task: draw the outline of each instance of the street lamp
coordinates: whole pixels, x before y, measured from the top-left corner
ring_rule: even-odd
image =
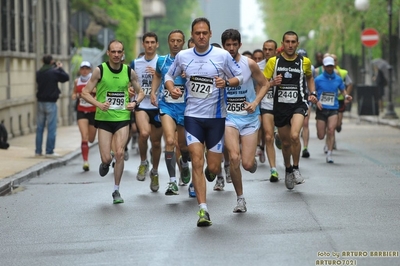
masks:
[[[367,11],[369,7],[369,0],[355,0],[354,4],[356,9],[363,12]],[[362,81],[365,85],[365,48],[363,44],[362,46],[362,66],[360,70],[362,78]],[[362,19],[361,30],[362,32],[365,28],[365,25],[364,16],[362,12]]]
[[[387,6],[389,29],[388,33],[389,39],[389,52],[388,50],[389,56],[389,66],[390,64],[389,73],[389,79],[388,84],[389,92],[388,103],[386,112],[384,116],[384,118],[391,119],[398,119],[398,117],[395,112],[392,100],[392,78],[393,66],[392,45],[392,39],[391,41],[392,33],[392,0],[388,0],[388,8]]]

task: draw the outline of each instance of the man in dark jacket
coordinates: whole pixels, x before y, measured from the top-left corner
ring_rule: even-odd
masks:
[[[37,118],[36,143],[35,156],[42,156],[42,152],[43,132],[47,121],[47,128],[46,157],[58,157],[58,154],[54,153],[57,125],[57,101],[61,92],[58,86],[58,82],[66,83],[69,79],[69,75],[62,69],[62,64],[59,62],[55,63],[51,55],[45,55],[43,58],[43,65],[40,70],[36,72],[37,92]]]

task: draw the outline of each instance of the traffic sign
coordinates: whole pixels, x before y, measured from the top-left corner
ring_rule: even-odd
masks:
[[[362,31],[361,38],[362,44],[366,47],[370,48],[373,47],[379,43],[379,33],[376,29],[372,28],[367,28]]]

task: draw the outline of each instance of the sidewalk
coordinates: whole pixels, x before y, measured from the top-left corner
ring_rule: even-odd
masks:
[[[55,153],[61,154],[61,157],[56,159],[50,159],[43,156],[39,157],[34,157],[35,145],[35,134],[29,134],[24,136],[20,136],[9,140],[10,146],[7,150],[0,149],[0,196],[8,192],[15,186],[28,179],[38,176],[51,169],[64,165],[69,161],[81,154],[80,146],[81,144],[81,136],[77,125],[71,125],[73,126],[59,127],[58,126],[57,133]],[[43,146],[45,145],[46,137],[46,132],[45,130]],[[96,142],[90,145],[98,144]]]
[[[14,138],[9,141],[10,145],[9,150],[4,150],[0,149],[0,195],[7,193],[14,187],[26,180],[38,176],[51,169],[64,165],[68,162],[81,154],[80,148],[81,140],[80,134],[77,125],[61,127],[57,128],[57,136],[55,152],[62,156],[57,159],[50,159],[43,157],[34,157],[35,143],[35,134],[30,134]],[[344,114],[345,118],[356,119],[363,121],[368,121],[373,123],[392,126],[400,129],[400,119],[384,119],[383,117],[385,112],[379,116],[358,116],[357,111],[357,105],[353,104],[351,111]],[[400,116],[400,107],[397,107],[395,111],[398,116]],[[97,140],[96,142],[90,145],[97,145]]]

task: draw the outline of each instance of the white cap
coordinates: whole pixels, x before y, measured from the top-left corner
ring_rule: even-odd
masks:
[[[323,65],[326,66],[334,66],[335,64],[334,59],[332,57],[328,56],[329,57],[325,57],[323,60]]]
[[[91,66],[90,62],[86,61],[84,61],[80,64],[80,68],[85,67],[91,68]]]

